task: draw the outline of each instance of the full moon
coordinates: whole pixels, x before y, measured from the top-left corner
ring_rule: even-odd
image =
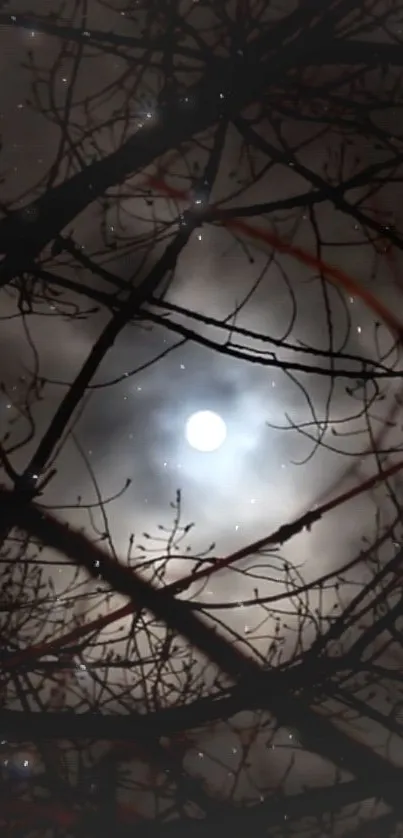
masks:
[[[189,444],[194,448],[202,452],[211,452],[217,450],[225,441],[227,433],[226,425],[223,419],[217,414],[212,411],[200,411],[191,415],[187,421],[186,426],[186,438]]]

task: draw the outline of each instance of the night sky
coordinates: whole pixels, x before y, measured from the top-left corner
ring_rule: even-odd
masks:
[[[363,390],[341,375],[335,380],[310,372],[286,372],[273,366],[232,358],[190,341],[184,342],[161,325],[145,321],[128,325],[107,355],[77,415],[72,435],[66,440],[51,466],[57,470],[40,500],[66,519],[91,531],[92,523],[104,527],[99,511],[89,514],[74,507],[79,495],[84,503],[96,501],[94,479],[103,497],[114,496],[131,480],[123,495],[105,507],[116,553],[124,560],[132,532],[139,552],[143,544],[159,551],[159,524],[169,528],[174,512],[170,506],[181,489],[183,524],[196,524],[186,541],[196,552],[214,543],[213,556],[223,556],[298,516],[323,499],[374,472],[374,459],[360,457],[392,408],[399,381],[379,385],[386,396],[372,407],[370,428],[361,411]],[[59,150],[61,133],[54,114],[61,118],[67,97],[72,97],[68,136],[80,144],[81,160],[110,153],[131,130],[152,131],[159,118],[152,77],[144,79],[132,99],[121,95],[116,80],[127,68],[126,59],[101,53],[82,61],[74,81],[74,56],[64,55],[56,38],[5,20],[20,13],[49,14],[50,3],[37,0],[34,12],[21,0],[1,5],[0,64],[1,198],[19,210],[80,165],[76,158],[66,164],[66,142],[61,152],[65,157],[57,172],[51,171]],[[399,367],[399,355],[389,331],[359,299],[330,284],[290,255],[275,253],[267,246],[255,246],[222,227],[203,225],[192,236],[166,289],[166,302],[291,343],[294,350],[280,350],[278,357],[325,367],[329,361],[301,353],[301,346],[324,352],[331,350],[375,360],[383,353],[387,364]],[[17,296],[8,289],[1,290],[0,375],[4,391],[0,396],[1,428],[12,446],[24,438],[32,418],[33,436],[11,455],[15,469],[23,469],[66,390],[110,315],[104,312],[89,313],[97,304],[75,294],[54,295],[25,318],[17,317]],[[162,196],[147,204],[141,175],[129,179],[117,205],[94,202],[64,230],[86,254],[128,283],[137,283],[159,258],[167,239],[144,241],[156,219],[160,230],[176,218],[179,204]],[[321,260],[341,268],[395,311],[403,311],[402,296],[391,261],[373,251],[355,220],[323,202],[312,218],[304,209],[276,214],[273,224],[278,235],[315,254],[315,224],[322,238]],[[334,512],[310,531],[293,538],[280,554],[308,580],[340,566],[359,551],[365,538],[374,538],[376,501],[386,521],[391,511],[380,489]],[[226,206],[286,198],[310,187],[292,166],[273,165],[252,187],[236,129],[229,127],[221,168],[213,192],[214,200],[228,198]],[[341,141],[336,131],[289,119],[283,130],[289,144],[305,143],[297,158],[314,171],[336,178],[341,167],[351,174],[377,160],[381,153],[363,136],[352,135],[346,158],[341,161]],[[260,596],[278,589],[281,558],[253,558],[250,576],[232,570],[219,573],[197,596],[208,605],[252,597],[257,584]],[[194,411],[214,410],[226,422],[227,438],[217,451],[205,453],[192,449],[185,437],[185,424]],[[260,628],[263,611],[241,607],[215,613],[261,649],[266,642]],[[90,0],[86,27],[137,36],[138,26],[122,14],[124,4],[114,13]],[[70,254],[52,255],[47,250],[44,267],[107,292],[107,284],[74,265]],[[193,163],[202,171],[205,154],[187,147],[173,164],[171,182],[178,189],[186,188],[186,165]],[[402,213],[398,187],[380,189],[376,204],[399,229]],[[34,374],[45,382],[39,401],[31,389],[32,415],[29,421],[19,414]],[[61,611],[72,569],[51,568]],[[31,61],[45,69],[35,92],[51,109],[46,116],[34,106]],[[181,555],[169,561],[165,580],[177,580],[193,564]],[[105,124],[125,100],[126,111],[112,133]],[[50,98],[45,73],[53,65],[54,73]],[[80,598],[74,613],[86,615],[87,602]],[[80,319],[71,317],[70,300],[82,310]],[[339,369],[357,369],[352,360],[339,361]],[[255,165],[263,170],[266,158],[256,151]],[[93,143],[83,136],[89,125],[95,126]],[[223,329],[213,336],[223,344],[229,333]],[[67,3],[57,22],[63,22],[73,4]],[[86,115],[81,104],[88,96],[92,103]],[[200,32],[206,13],[200,3]],[[201,324],[200,332],[211,337],[211,330]],[[99,613],[92,597],[90,614]],[[118,245],[105,247],[105,236]],[[106,607],[122,602],[115,596]],[[374,72],[374,90],[381,84]],[[284,631],[285,645],[292,642]]]

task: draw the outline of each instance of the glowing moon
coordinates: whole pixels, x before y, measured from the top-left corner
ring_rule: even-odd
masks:
[[[189,444],[198,451],[205,452],[211,452],[217,450],[225,441],[227,433],[226,425],[223,419],[217,414],[212,411],[200,411],[191,415],[187,421],[186,426],[186,438]]]

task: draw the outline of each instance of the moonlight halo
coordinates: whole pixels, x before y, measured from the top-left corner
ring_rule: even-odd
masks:
[[[192,414],[186,422],[185,433],[186,438],[190,446],[201,452],[212,452],[221,447],[225,440],[227,435],[227,430],[226,425],[221,416],[214,412],[209,410],[204,410]]]

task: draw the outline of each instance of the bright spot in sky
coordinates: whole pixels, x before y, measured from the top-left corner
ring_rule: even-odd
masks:
[[[226,425],[223,419],[217,414],[212,411],[200,411],[191,415],[187,421],[186,426],[186,438],[189,444],[194,448],[202,452],[211,452],[216,450],[224,443],[227,433]]]

